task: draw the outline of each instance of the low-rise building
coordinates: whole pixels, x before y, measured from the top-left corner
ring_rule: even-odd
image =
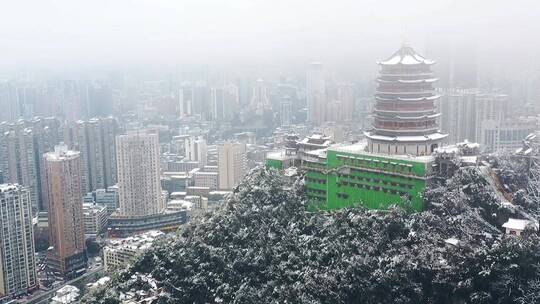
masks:
[[[198,170],[194,172],[193,171],[193,176],[194,186],[197,187],[206,187],[212,190],[218,189],[218,172],[207,172],[199,170]]]
[[[357,206],[363,206],[370,209],[386,209],[395,204],[401,204],[413,211],[423,211],[423,201],[421,196],[431,173],[434,160],[433,156],[391,155],[375,153],[366,151],[366,142],[359,142],[354,144],[339,145],[313,150],[305,150],[296,156],[300,165],[300,169],[306,172],[305,179],[308,200],[312,209],[334,209]],[[272,154],[268,154],[267,167],[283,170],[288,168],[283,157],[272,158]]]
[[[83,203],[84,225],[85,235],[98,235],[104,231],[107,225],[107,221],[108,217],[107,207],[93,203]]]
[[[105,206],[109,215],[113,213],[117,210],[118,206],[118,185],[113,185],[115,186],[110,186],[106,189],[98,189],[94,191],[95,203],[99,205]]]
[[[206,210],[208,207],[208,199],[209,198],[198,195],[189,195],[185,197],[185,200],[190,202],[193,203],[193,208],[195,209],[199,209]]]
[[[114,214],[109,217],[108,222],[108,227],[107,229],[109,237],[124,237],[139,233],[153,230],[170,231],[174,231],[188,220],[189,216],[185,210],[177,211],[165,210],[161,213],[157,214],[133,217],[134,216],[123,216],[119,214]]]
[[[54,296],[51,300],[51,304],[64,304],[77,303],[80,296],[80,291],[77,287],[70,285],[65,285],[65,286],[56,291],[55,295]]]
[[[501,226],[506,229],[505,230],[506,234],[520,236],[526,228],[530,227],[531,229],[538,230],[538,223],[535,222],[530,220],[522,219],[517,219],[509,218],[507,222],[506,222]]]
[[[481,123],[480,142],[483,151],[490,152],[495,152],[499,150],[505,150],[514,151],[522,146],[523,140],[530,134],[538,129],[538,119],[535,117],[520,117],[515,119],[495,120],[486,120]]]
[[[108,240],[108,243],[103,250],[104,262],[105,270],[109,272],[118,269],[124,268],[134,261],[135,258],[151,247],[155,240],[164,236],[164,233],[160,231],[147,231],[149,232],[125,238]]]

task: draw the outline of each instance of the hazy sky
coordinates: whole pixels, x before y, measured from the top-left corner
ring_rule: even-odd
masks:
[[[159,66],[175,64],[230,64],[304,64],[312,60],[321,60],[337,64],[372,62],[388,55],[399,46],[403,38],[423,51],[428,40],[435,35],[450,35],[476,41],[479,50],[488,52],[486,56],[512,57],[521,56],[533,61],[540,56],[540,3],[536,0],[462,0],[458,1],[442,0],[246,0],[96,0],[87,1],[66,0],[1,0],[0,19],[0,67],[64,66],[151,65]]]

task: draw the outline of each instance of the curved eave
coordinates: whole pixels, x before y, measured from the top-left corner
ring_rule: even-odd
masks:
[[[416,110],[390,110],[380,109],[374,108],[373,112],[390,113],[420,113],[433,112],[434,110],[434,109]]]
[[[439,78],[434,78],[416,79],[412,79],[410,80],[406,79],[386,80],[379,77],[377,80],[378,83],[391,84],[410,84],[429,83],[433,83],[439,80],[437,79]]]
[[[375,134],[371,131],[367,131],[363,133],[366,137],[372,140],[377,141],[393,143],[402,142],[416,142],[420,143],[440,141],[447,137],[449,135],[438,132],[434,133],[425,135],[409,136],[387,136]]]
[[[382,132],[393,133],[418,133],[422,134],[429,133],[434,133],[438,131],[438,127],[419,129],[392,129],[378,128],[374,126],[373,125],[373,130]]]
[[[432,96],[423,97],[415,98],[404,98],[400,97],[394,98],[384,98],[379,96],[375,96],[375,99],[380,101],[387,102],[396,102],[400,101],[407,102],[413,102],[428,101],[432,101],[437,99],[440,98],[440,95],[434,95]]]
[[[429,90],[427,91],[423,91],[405,92],[394,92],[380,91],[376,91],[375,94],[379,94],[396,95],[404,95],[423,94],[433,94],[436,92],[434,91]]]
[[[436,118],[442,115],[440,114],[442,113],[433,113],[435,114],[419,116],[415,117],[401,116],[396,116],[396,118],[403,120],[416,120],[431,119]]]
[[[385,61],[377,62],[378,65],[383,66],[410,66],[427,65],[431,65],[435,64],[435,61],[424,59],[423,61],[409,62],[403,63],[405,62],[399,61],[401,62],[396,62],[389,60]]]
[[[374,117],[382,121],[388,121],[390,122],[398,120],[412,121],[416,120],[418,121],[435,119],[441,115],[441,113],[432,113],[434,114],[415,116],[398,116],[400,115],[392,116],[383,116],[375,115]],[[418,111],[413,111],[415,112],[408,112],[411,113],[418,113]],[[397,113],[405,113],[404,111],[400,111]],[[433,108],[430,112],[434,112]]]

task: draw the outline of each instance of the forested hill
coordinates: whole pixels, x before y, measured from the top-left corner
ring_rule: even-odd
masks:
[[[357,209],[311,213],[305,211],[303,187],[300,181],[293,185],[274,171],[260,170],[252,172],[222,209],[186,226],[179,234],[160,243],[145,254],[129,269],[117,274],[109,285],[86,296],[83,303],[119,303],[130,300],[137,303],[145,299],[152,303],[540,303],[540,238],[531,232],[520,238],[504,236],[499,224],[522,207],[502,206],[477,168],[465,168],[458,171],[450,178],[439,180],[425,195],[427,212],[410,214],[398,209],[386,213]]]

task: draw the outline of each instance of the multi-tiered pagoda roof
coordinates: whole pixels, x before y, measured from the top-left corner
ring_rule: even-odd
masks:
[[[427,59],[414,51],[411,47],[405,45],[386,60],[379,62],[381,68],[380,75],[377,80],[378,86],[375,95],[376,103],[373,113],[374,122],[372,130],[365,133],[369,139],[384,142],[427,142],[441,140],[448,135],[439,132],[437,118],[440,114],[436,112],[434,103],[440,96],[436,94],[433,85],[437,80],[430,69],[434,61]]]

